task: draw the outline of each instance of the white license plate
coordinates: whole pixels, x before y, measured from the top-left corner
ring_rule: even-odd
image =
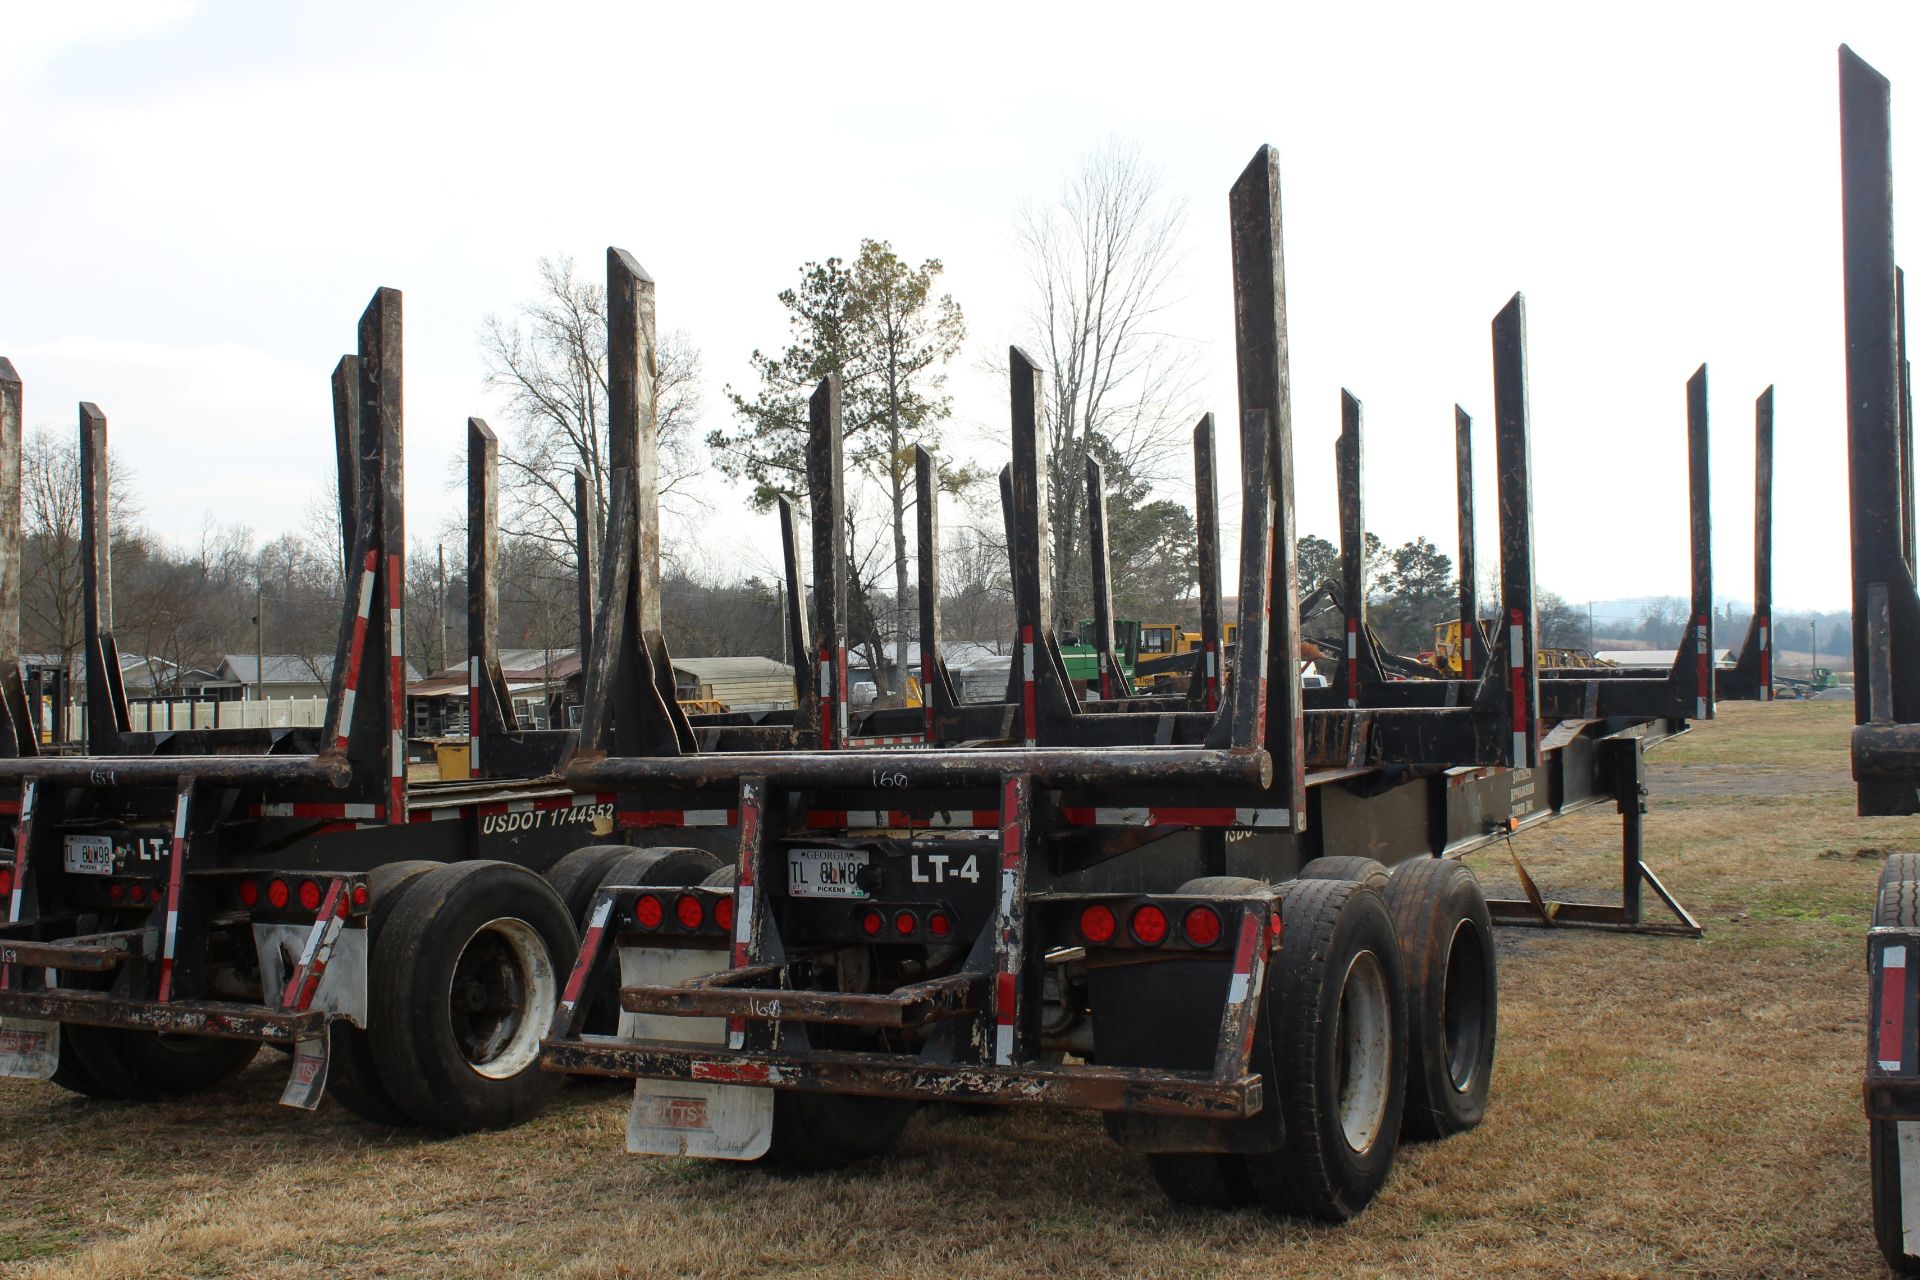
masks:
[[[829,849],[790,849],[788,853],[788,894],[795,897],[865,898],[870,895],[858,884],[858,875],[868,864],[868,853],[863,850]]]
[[[65,870],[71,873],[95,875],[111,875],[113,871],[113,843],[109,837],[86,835],[70,835],[65,838],[64,857]]]

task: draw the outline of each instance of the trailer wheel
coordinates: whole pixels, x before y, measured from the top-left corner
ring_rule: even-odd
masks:
[[[1301,869],[1297,878],[1307,880],[1345,880],[1363,884],[1377,892],[1384,894],[1392,875],[1386,866],[1375,859],[1353,855],[1322,856],[1308,861]]]
[[[1870,1175],[1873,1224],[1877,1241],[1890,1268],[1899,1275],[1920,1275],[1920,1255],[1909,1251],[1905,1243],[1908,1226],[1903,1217],[1903,1174],[1920,1180],[1920,1130],[1920,1122],[1903,1122],[1910,1127],[1906,1153],[1902,1151],[1901,1121],[1869,1120]],[[1897,853],[1890,856],[1881,874],[1873,921],[1875,927],[1920,928],[1920,854]]]
[[[1497,1026],[1497,974],[1490,915],[1476,875],[1458,861],[1430,857],[1405,864],[1392,876],[1384,895],[1400,943],[1408,990],[1407,1085],[1403,1129],[1408,1138],[1431,1141],[1472,1128],[1484,1119],[1495,1050]]]
[[[584,932],[585,917],[593,898],[612,865],[621,858],[640,851],[634,846],[606,844],[585,846],[574,850],[563,856],[546,871],[545,877],[566,906],[577,927]]]
[[[1352,1218],[1368,1205],[1389,1176],[1398,1144],[1406,1076],[1406,1001],[1403,970],[1392,920],[1378,893],[1348,881],[1306,880],[1282,886],[1283,939],[1268,973],[1260,1016],[1267,1029],[1276,1071],[1265,1096],[1281,1109],[1285,1137],[1274,1152],[1243,1157],[1255,1189],[1270,1211],[1337,1222]]]
[[[396,906],[375,946],[369,1034],[381,1078],[403,1110],[419,1125],[451,1132],[514,1126],[538,1112],[562,1085],[562,1077],[539,1069],[540,1040],[550,1026],[565,968],[577,953],[578,935],[563,903],[544,879],[523,867],[494,860],[445,865],[419,878]]]
[[[112,1096],[141,1101],[153,1101],[202,1092],[221,1085],[251,1063],[261,1047],[259,1041],[158,1033],[68,1024],[62,1039],[70,1042],[79,1056],[79,1065]]]
[[[1176,1204],[1193,1208],[1222,1210],[1245,1207],[1259,1202],[1243,1156],[1235,1153],[1201,1152],[1197,1153],[1155,1153],[1147,1155],[1150,1173],[1164,1194]],[[1272,893],[1271,885],[1247,877],[1211,876],[1191,880],[1178,887],[1180,895],[1209,894],[1222,896]]]
[[[84,1097],[102,1100],[121,1100],[125,1095],[111,1088],[87,1067],[72,1042],[71,1027],[63,1025],[55,1070],[50,1079],[57,1086]]]
[[[687,847],[660,847],[631,850],[611,863],[598,886],[697,886],[722,865],[719,859],[705,850]]]
[[[394,1099],[381,1078],[375,1053],[367,1032],[340,1018],[331,1021],[327,1094],[359,1119],[383,1126],[396,1127],[411,1124],[410,1116]],[[408,860],[379,866],[369,876],[370,913],[367,926],[369,963],[389,917],[402,897],[422,876],[445,864],[426,860]]]

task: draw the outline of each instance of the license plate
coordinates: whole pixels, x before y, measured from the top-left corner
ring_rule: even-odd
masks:
[[[64,855],[65,870],[71,873],[95,875],[111,875],[113,871],[113,842],[109,837],[88,835],[70,835],[65,838]]]
[[[870,895],[858,883],[858,875],[869,864],[866,850],[827,849],[791,849],[788,853],[788,894],[794,897],[865,898]]]

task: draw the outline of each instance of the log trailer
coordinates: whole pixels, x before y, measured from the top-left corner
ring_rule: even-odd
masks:
[[[1864,817],[1920,814],[1920,594],[1916,594],[1912,386],[1906,348],[1903,275],[1893,254],[1891,84],[1844,45],[1839,51],[1842,199],[1855,709],[1851,749],[1857,813]],[[1920,989],[1911,976],[1920,959],[1920,854],[1894,853],[1882,870],[1867,946],[1869,1013],[1863,1098],[1869,1131],[1870,1194],[1876,1240],[1891,1269],[1902,1275],[1920,1275],[1920,1052],[1916,1052]]]
[[[43,755],[22,684],[19,658],[21,381],[9,361],[0,361],[0,775],[13,790],[0,878],[0,1075],[46,1079],[87,1096],[152,1099],[214,1087],[249,1063],[264,1042],[292,1052],[283,1103],[312,1109],[326,1093],[366,1120],[460,1130],[518,1123],[551,1097],[559,1080],[537,1069],[538,1045],[577,945],[575,915],[615,864],[623,882],[645,878],[664,855],[606,843],[617,828],[667,824],[666,815],[615,814],[612,794],[572,793],[553,776],[575,735],[517,729],[494,647],[497,556],[496,445],[484,422],[471,423],[469,554],[473,781],[410,784],[404,742],[401,294],[380,289],[360,321],[358,355],[343,357],[333,375],[346,589],[323,728],[130,732],[114,634],[108,556],[107,419],[92,403],[80,406],[86,754]]]
[[[1041,371],[1017,348],[1010,352],[1012,463],[1001,479],[1015,581],[1018,650],[1002,703],[959,704],[942,665],[934,462],[918,456],[919,627],[925,707],[876,713],[864,741],[849,733],[843,698],[846,608],[840,385],[830,377],[813,394],[808,462],[813,554],[810,615],[791,506],[781,512],[800,698],[795,722],[688,733],[663,696],[651,442],[631,438],[610,511],[580,741],[561,774],[573,790],[724,810],[735,820],[727,861],[680,887],[613,884],[597,892],[542,1055],[550,1070],[635,1079],[626,1138],[631,1152],[835,1166],[886,1150],[921,1100],[1093,1109],[1176,1201],[1343,1219],[1363,1209],[1387,1177],[1401,1136],[1436,1138],[1477,1124],[1485,1108],[1498,1017],[1492,922],[1699,932],[1640,859],[1645,749],[1713,714],[1705,370],[1688,384],[1693,627],[1671,671],[1550,673],[1536,667],[1524,303],[1517,294],[1492,322],[1503,623],[1475,679],[1391,680],[1356,638],[1332,687],[1303,690],[1279,175],[1275,152],[1263,147],[1230,192],[1243,490],[1235,671],[1220,671],[1221,583],[1211,417],[1196,428],[1201,641],[1194,677],[1181,695],[1137,695],[1114,670],[1105,697],[1090,697],[1066,674],[1053,627]],[[1570,811],[1610,802],[1622,813],[1619,903],[1489,902],[1459,856]],[[1340,465],[1347,635],[1367,635],[1360,569],[1359,403],[1350,397]],[[1095,648],[1113,654],[1098,473],[1090,483]],[[596,991],[614,993],[621,1013],[611,1035],[589,1026]],[[1643,885],[1673,909],[1671,925],[1642,919]]]

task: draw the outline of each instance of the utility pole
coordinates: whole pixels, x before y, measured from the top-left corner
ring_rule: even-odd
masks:
[[[438,589],[435,606],[435,622],[439,648],[438,670],[445,670],[448,666],[449,643],[446,624],[445,607],[447,592],[445,553],[444,543],[438,547]]]
[[[1812,636],[1812,650],[1809,677],[1811,678],[1817,673],[1818,665],[1817,617],[1810,619],[1810,625]]]
[[[250,701],[264,697],[264,585],[256,584],[256,611],[252,620],[256,631],[256,680]]]
[[[1589,625],[1588,630],[1588,649],[1589,653],[1593,652],[1596,644],[1595,635],[1595,627],[1593,603],[1590,599],[1587,608]]]

